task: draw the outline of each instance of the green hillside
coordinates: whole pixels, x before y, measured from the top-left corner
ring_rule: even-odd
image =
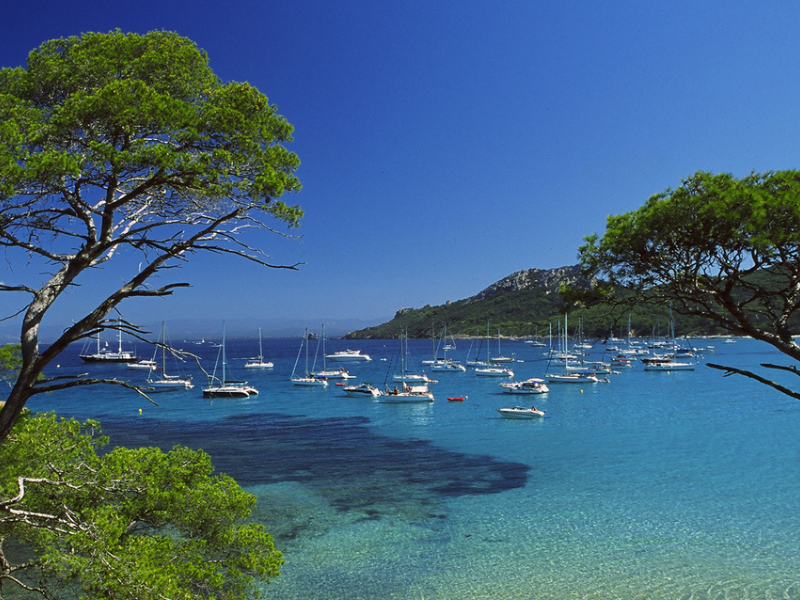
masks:
[[[488,320],[491,336],[499,330],[501,335],[510,337],[547,336],[550,325],[562,319],[565,311],[565,303],[559,291],[563,284],[588,287],[589,282],[582,281],[578,266],[542,271],[534,269],[509,276],[473,297],[437,306],[427,305],[418,309],[400,309],[393,319],[383,324],[349,333],[347,339],[384,339],[397,337],[401,330],[407,330],[410,338],[431,337],[432,327],[437,333],[446,323],[448,333],[457,336],[481,336],[486,334]],[[572,308],[569,312],[570,328],[582,318],[586,339],[606,338],[612,330],[616,336],[627,336],[628,310],[613,310],[605,305],[586,308]],[[669,309],[644,306],[630,312],[632,335],[648,337],[652,334],[668,335]],[[674,315],[676,336],[724,334],[708,321]]]

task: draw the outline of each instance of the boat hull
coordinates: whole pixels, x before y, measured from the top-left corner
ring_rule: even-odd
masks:
[[[91,363],[136,363],[137,359],[136,355],[125,353],[120,354],[116,353],[100,353],[102,354],[80,355],[79,356],[84,362]]]
[[[255,388],[234,386],[221,386],[214,388],[207,388],[203,390],[203,396],[213,398],[247,398],[258,393]]]
[[[516,407],[512,408],[503,408],[497,409],[503,418],[520,419],[537,419],[545,416],[545,412],[534,408],[528,409],[520,407]]]

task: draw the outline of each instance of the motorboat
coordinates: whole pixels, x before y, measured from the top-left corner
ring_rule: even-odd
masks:
[[[434,362],[430,366],[431,370],[439,372],[462,373],[466,372],[466,367],[460,363],[454,362],[451,360],[443,360]]]
[[[536,378],[532,378],[524,381],[503,383],[499,384],[503,389],[503,393],[516,394],[540,394],[548,392],[549,390],[543,379]]]
[[[326,355],[327,360],[335,362],[351,362],[370,361],[371,357],[366,354],[362,354],[360,350],[354,350],[346,349],[348,350],[339,351]]]
[[[328,380],[337,379],[344,380],[351,379],[355,379],[356,376],[351,374],[345,369],[329,369],[323,368],[323,370],[313,372],[313,376],[318,378],[322,378]]]
[[[479,376],[496,377],[514,377],[514,372],[510,368],[494,366],[487,366],[483,367],[478,367],[474,369],[474,373]]]
[[[438,383],[438,380],[432,379],[425,374],[407,373],[394,375],[393,378],[394,381],[399,381],[421,385],[426,385],[432,383]]]
[[[500,408],[496,410],[501,414],[501,416],[508,418],[522,419],[541,418],[545,416],[545,412],[535,407],[528,408],[517,406],[510,408]]]
[[[156,361],[151,359],[144,359],[137,362],[131,363],[127,363],[127,368],[138,369],[147,369],[149,370],[156,369],[158,366]]]
[[[355,397],[366,396],[375,398],[379,396],[383,393],[378,388],[367,383],[363,383],[356,385],[348,385],[343,387],[343,390],[346,395]]]
[[[239,398],[247,398],[258,394],[258,392],[254,387],[246,385],[246,382],[226,382],[226,384],[222,385],[208,387],[203,390],[203,396],[210,398],[226,398],[230,399]]]
[[[662,361],[649,361],[644,364],[644,370],[649,371],[694,371],[697,363],[686,362],[682,362],[671,360],[664,360]]]

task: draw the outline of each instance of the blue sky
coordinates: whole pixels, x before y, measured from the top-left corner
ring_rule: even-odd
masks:
[[[7,7],[0,28],[0,66],[23,66],[28,52],[47,39],[116,28],[141,34],[156,28],[177,31],[208,52],[212,67],[222,80],[248,81],[266,94],[296,129],[291,149],[300,156],[303,191],[288,198],[306,210],[297,241],[265,236],[262,245],[277,263],[305,262],[299,272],[265,270],[229,258],[196,256],[180,275],[194,286],[169,298],[131,304],[122,311],[131,319],[232,318],[307,320],[309,325],[352,318],[380,323],[402,307],[419,307],[468,297],[516,270],[574,265],[584,235],[604,230],[606,216],[634,209],[650,197],[698,170],[735,173],[797,168],[800,121],[800,38],[796,34],[800,5],[786,1],[622,1],[377,2],[364,0],[229,1],[46,2]],[[50,323],[82,314],[79,294],[63,299]],[[5,315],[15,303],[0,297],[0,309]],[[0,271],[0,279],[13,282],[13,273]]]

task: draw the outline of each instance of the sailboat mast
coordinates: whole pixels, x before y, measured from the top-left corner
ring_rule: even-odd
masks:
[[[304,339],[305,347],[305,376],[307,377],[309,376],[308,357],[308,337],[309,333],[307,328],[306,327],[305,336],[305,341]]]
[[[223,325],[222,350],[222,376],[221,385],[224,386],[226,381],[226,325],[224,320]]]
[[[326,325],[322,324],[321,331],[322,339],[323,361],[323,371],[327,371],[326,362],[326,345],[325,330],[325,326]]]
[[[165,323],[166,322],[162,321],[162,378],[166,378],[165,364],[166,356],[165,330]]]
[[[486,337],[487,343],[487,364],[490,363],[490,359],[489,342],[490,339],[489,334],[489,321],[487,318],[487,333]]]

